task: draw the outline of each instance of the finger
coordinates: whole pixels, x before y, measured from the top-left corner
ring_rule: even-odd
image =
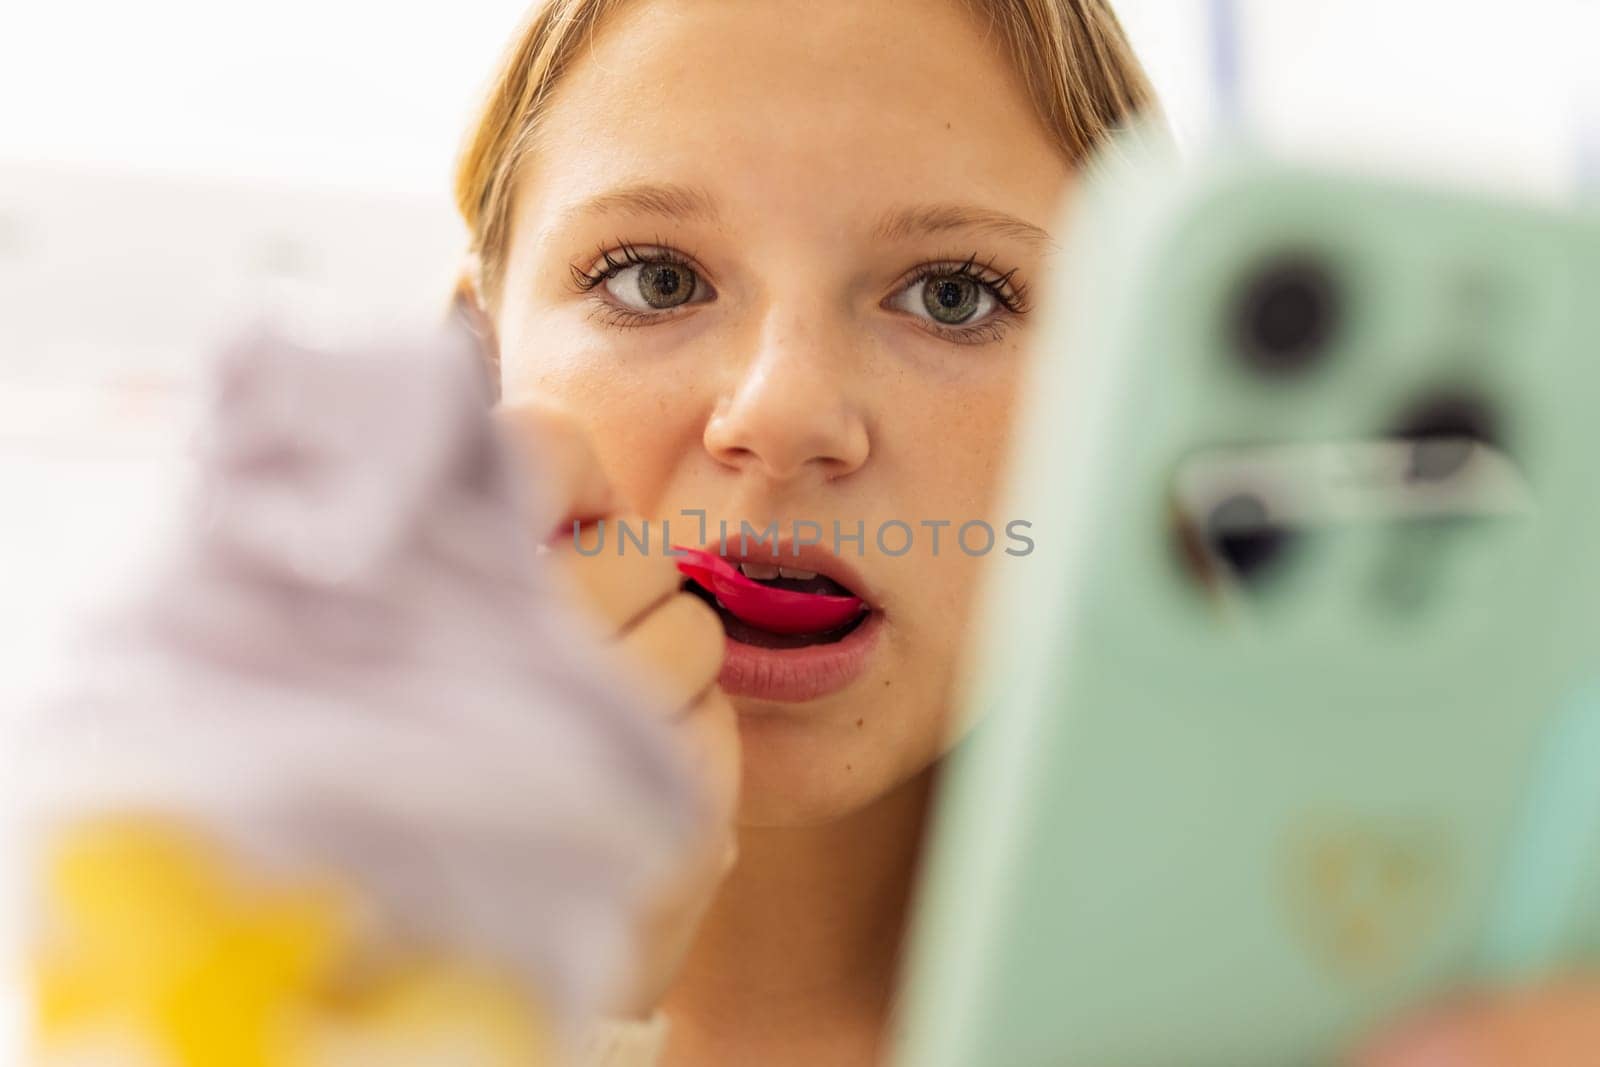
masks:
[[[1428,1064],[1473,1064],[1481,1046],[1481,1034],[1485,1013],[1480,1008],[1432,1012],[1370,1042],[1352,1058],[1353,1067],[1424,1067]]]
[[[670,558],[660,555],[629,551],[620,555],[601,544],[601,551],[592,555],[580,552],[578,542],[559,539],[545,558],[568,582],[585,607],[596,615],[605,633],[617,633],[632,629],[647,614],[679,591],[683,580]],[[586,530],[581,537],[582,545],[592,545],[591,536]],[[605,537],[612,537],[608,527]]]
[[[724,692],[714,685],[688,709],[682,718],[681,731],[687,735],[698,778],[706,785],[713,810],[730,826],[737,810],[741,776],[742,751],[736,713]],[[725,857],[724,874],[733,861],[734,852]]]
[[[618,644],[646,665],[657,692],[675,710],[687,707],[715,681],[720,670],[725,648],[722,624],[713,610],[698,598],[685,592],[674,595],[639,621]]]
[[[1457,1008],[1422,1018],[1375,1044],[1357,1062],[1363,1067],[1427,1067],[1434,1064],[1459,1064],[1463,1067],[1583,1067],[1600,1061],[1600,987],[1592,983],[1571,982],[1548,987],[1477,998]]]
[[[545,513],[556,518],[555,531],[570,530],[574,520],[589,521],[621,511],[619,498],[604,472],[590,438],[577,418],[543,401],[500,405],[494,414],[515,455],[536,481],[535,491],[547,509]]]
[[[1501,1067],[1589,1067],[1600,1062],[1600,985],[1593,981],[1571,980],[1520,993],[1504,1000],[1486,1023],[1485,1047],[1493,1058],[1484,1061]]]

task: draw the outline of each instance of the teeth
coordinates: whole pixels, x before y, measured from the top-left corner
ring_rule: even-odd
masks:
[[[817,576],[817,572],[808,571],[779,567],[777,569],[779,577],[800,580],[809,580],[813,579]]]
[[[740,568],[746,577],[759,580],[768,580],[780,577],[781,569],[776,565],[746,562],[740,564]]]

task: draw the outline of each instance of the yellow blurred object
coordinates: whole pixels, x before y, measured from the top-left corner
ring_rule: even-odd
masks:
[[[99,820],[72,828],[59,839],[42,888],[48,927],[41,932],[32,971],[35,1000],[35,1064],[91,1061],[143,1067],[379,1067],[469,1063],[486,1067],[533,1067],[551,1062],[547,1028],[521,987],[470,963],[409,957],[399,965],[358,964],[354,899],[331,883],[267,884],[246,880],[208,840],[169,821],[130,818]]]

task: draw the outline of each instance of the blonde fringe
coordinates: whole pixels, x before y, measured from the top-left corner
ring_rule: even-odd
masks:
[[[1021,76],[1039,116],[1068,160],[1079,165],[1118,128],[1136,116],[1154,116],[1157,98],[1107,0],[964,0],[976,16],[987,19],[990,33],[997,35]],[[540,119],[553,88],[607,15],[626,0],[541,0],[513,39],[460,156],[455,187],[457,207],[468,228],[478,277],[462,281],[473,299],[491,308],[499,300],[514,186],[521,160],[532,150]]]

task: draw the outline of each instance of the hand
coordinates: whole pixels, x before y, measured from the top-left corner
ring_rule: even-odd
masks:
[[[1600,978],[1589,976],[1565,979],[1529,989],[1493,994],[1477,994],[1423,1014],[1384,1034],[1361,1050],[1352,1061],[1358,1067],[1593,1067],[1600,1062]]]
[[[735,712],[716,684],[726,644],[721,624],[711,607],[680,589],[681,577],[661,546],[661,525],[652,525],[649,555],[632,550],[620,555],[611,546],[617,533],[608,523],[606,551],[588,557],[578,553],[571,537],[573,521],[615,517],[622,507],[578,423],[554,409],[533,405],[501,407],[501,420],[518,446],[530,450],[561,516],[546,559],[567,579],[577,598],[621,657],[641,666],[700,772],[714,810],[715,832],[685,861],[681,878],[655,901],[645,918],[635,979],[614,1010],[627,1015],[647,1017],[662,999],[692,941],[694,930],[737,856],[733,826],[740,772],[740,751]],[[629,518],[630,529],[641,530],[644,520]]]

